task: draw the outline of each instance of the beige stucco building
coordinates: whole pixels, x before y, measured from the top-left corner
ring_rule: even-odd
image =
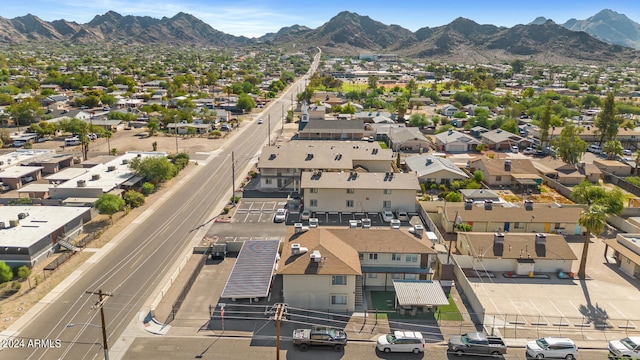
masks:
[[[410,212],[416,211],[416,191],[420,189],[417,177],[414,173],[362,173],[353,171],[349,172],[327,172],[317,171],[315,172],[303,172],[301,178],[301,185],[304,201],[304,207],[312,211],[359,212],[379,212],[385,210],[394,211],[398,209]]]

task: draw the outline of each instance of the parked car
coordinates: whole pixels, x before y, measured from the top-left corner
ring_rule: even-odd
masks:
[[[526,148],[523,152],[523,154],[528,155],[533,155],[535,151],[532,147],[530,147]]]
[[[632,155],[632,151],[629,149],[624,149],[623,151],[623,155],[626,156],[630,156]]]
[[[593,144],[587,148],[588,153],[589,152],[591,152],[595,154],[601,154],[603,151],[601,147],[597,145]]]
[[[98,137],[98,135],[94,133],[89,133],[88,136],[89,139],[92,140],[96,140]]]
[[[407,212],[405,211],[397,210],[396,213],[396,218],[401,221],[409,221],[409,217]]]
[[[546,153],[542,150],[536,150],[534,154],[534,157],[545,157],[546,155]]]
[[[258,121],[258,124],[263,124],[264,122],[262,118],[261,117]]]
[[[309,350],[310,346],[331,346],[334,350],[338,352],[342,351],[347,342],[347,334],[342,330],[332,328],[323,326],[316,326],[306,329],[298,329],[294,330],[292,338],[293,345],[297,346],[301,351],[305,351]]]
[[[419,353],[424,352],[425,344],[424,339],[421,332],[415,331],[393,331],[395,332],[378,337],[376,346],[378,350],[386,353],[395,352],[408,352]]]
[[[318,227],[319,219],[317,218],[310,218],[309,221],[309,228],[316,228]]]
[[[375,140],[374,136],[372,135],[368,137],[368,142],[374,142]]]
[[[464,353],[476,355],[493,355],[494,357],[508,353],[507,352],[507,347],[502,339],[502,338],[494,336],[488,336],[481,332],[471,332],[458,336],[452,336],[448,342],[448,351],[454,352],[458,355],[462,355]]]
[[[230,125],[226,123],[224,123],[223,125],[222,123],[220,130],[223,131],[231,131],[232,129]]]
[[[33,181],[35,179],[31,176],[23,176],[21,179],[22,182],[24,183],[28,183]]]
[[[385,222],[389,222],[394,219],[394,215],[392,211],[388,210],[384,210],[386,211],[382,211],[382,220]]]
[[[280,223],[278,222],[284,222],[286,219],[286,210],[284,209],[277,209],[274,218],[274,222]]]
[[[306,209],[305,209],[301,212],[300,216],[300,220],[309,220],[311,216],[311,214],[310,210]]]
[[[627,359],[640,359],[640,336],[632,336],[617,340],[613,340],[608,343],[608,349],[610,353],[610,357],[618,359],[622,358]]]
[[[394,219],[390,220],[390,227],[393,229],[400,229],[401,223],[401,221],[397,219]]]
[[[533,341],[529,341],[526,346],[526,357],[539,359],[548,358],[562,358],[568,360],[575,360],[578,353],[578,349],[574,342],[570,338],[552,337],[545,337]]]
[[[361,220],[362,224],[362,228],[370,228],[371,226],[371,219],[367,218],[364,218]]]
[[[519,153],[519,149],[518,146],[511,146],[511,152],[515,153]]]

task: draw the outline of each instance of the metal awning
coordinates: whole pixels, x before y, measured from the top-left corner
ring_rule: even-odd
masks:
[[[278,256],[278,252],[280,240],[248,240],[244,242],[221,296],[221,298],[238,299],[267,297],[269,293],[272,278]]]
[[[431,274],[434,272],[429,268],[402,267],[386,266],[361,266],[362,273],[397,273],[420,274]]]
[[[122,186],[130,187],[134,186],[139,182],[145,178],[142,176],[135,176],[122,183]]]
[[[439,281],[413,280],[393,280],[394,290],[395,288],[397,302],[399,306],[429,306],[448,305],[449,303],[448,299],[443,290]]]

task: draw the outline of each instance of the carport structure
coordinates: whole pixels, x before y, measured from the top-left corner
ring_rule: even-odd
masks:
[[[396,304],[399,308],[402,315],[406,309],[411,311],[411,315],[415,315],[418,309],[427,309],[436,306],[449,304],[448,299],[443,290],[439,281],[415,280],[393,280],[393,284],[396,295]]]
[[[246,240],[239,253],[235,264],[228,278],[221,297],[234,301],[238,299],[256,299],[268,297],[272,279],[278,257],[278,252],[280,240]]]

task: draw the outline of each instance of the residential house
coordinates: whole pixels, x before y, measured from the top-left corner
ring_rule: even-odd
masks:
[[[620,141],[623,147],[631,149],[640,149],[640,132],[632,128],[620,127],[616,136],[616,140]],[[582,132],[578,135],[581,139],[589,144],[600,144],[601,133],[597,127],[590,125],[581,125]],[[564,127],[554,127],[549,130],[549,140],[556,140]],[[534,128],[531,132],[536,138],[540,139],[540,132],[539,128]]]
[[[444,183],[449,183],[453,181],[467,179],[468,175],[448,159],[432,155],[433,154],[424,154],[405,158],[405,163],[408,170],[416,174],[420,183],[435,183],[439,184]]]
[[[467,200],[465,203],[445,203],[442,212],[441,225],[445,231],[452,233],[457,214],[457,221],[472,225],[472,232],[493,232],[497,231],[514,232],[557,233],[575,235],[582,234],[583,230],[578,223],[580,213],[584,210],[584,206],[558,206],[554,204],[540,204],[529,201],[522,204],[483,202],[485,203],[474,203]]]
[[[449,104],[445,104],[440,110],[441,114],[444,116],[451,117],[456,113],[460,111],[458,108],[453,105]]]
[[[430,241],[417,238],[403,231],[392,230],[316,228],[301,232],[289,227],[276,273],[282,276],[284,301],[292,306],[310,309],[321,309],[333,311],[352,311],[363,304],[363,295],[365,288],[391,291],[394,280],[404,280],[431,279],[432,273],[430,266],[435,261],[435,252]]]
[[[262,150],[257,165],[259,172],[259,189],[264,190],[277,190],[300,191],[301,174],[305,171],[323,170],[323,172],[355,170],[373,172],[386,172],[391,170],[391,161],[395,160],[392,149],[381,149],[379,143],[375,142],[315,141],[298,140],[273,146],[266,145]]]
[[[463,268],[472,269],[482,272],[504,272],[522,276],[528,276],[532,273],[552,273],[563,272],[568,274],[571,270],[573,263],[577,258],[564,237],[560,235],[539,233],[461,232],[457,234],[456,249],[459,254],[455,256],[457,264]]]
[[[495,192],[489,189],[460,189],[459,191],[462,195],[464,201],[469,200],[475,202],[481,202],[483,203],[488,200],[495,203],[500,201],[499,195]]]
[[[471,136],[476,137],[474,138],[481,139],[482,137],[482,135],[490,131],[490,130],[487,129],[481,126],[476,126],[472,128],[471,127],[470,132]]]
[[[417,127],[396,127],[391,129],[387,135],[389,143],[389,147],[395,151],[412,152],[428,152],[432,145],[431,141],[427,139]]]
[[[391,172],[379,173],[362,173],[354,171],[346,172],[330,172],[317,171],[313,172],[303,172],[301,178],[301,187],[305,208],[317,212],[380,212],[384,210],[401,210],[412,212],[416,210],[416,191],[420,189],[417,177],[414,173],[395,173]]]
[[[505,130],[500,129],[496,129],[491,131],[486,132],[481,135],[481,141],[486,144],[488,149],[501,150],[510,150],[512,146],[516,146],[520,147],[520,141],[527,140],[517,135],[509,132]]]
[[[629,176],[633,173],[634,168],[627,164],[617,160],[611,160],[597,159],[593,161],[593,165],[594,165],[603,172],[608,173],[621,177]]]
[[[484,157],[480,157],[469,161],[469,171],[472,173],[479,169],[483,174],[483,181],[488,185],[494,187],[507,187],[512,189],[517,192],[526,192],[530,190],[533,192],[539,192],[542,180],[530,159],[492,159]]]
[[[459,131],[449,130],[449,131],[440,133],[435,135],[435,144],[439,151],[443,151],[453,153],[461,153],[473,151],[477,148],[476,147],[481,142],[469,135],[458,132]]]
[[[372,132],[365,130],[362,120],[326,120],[313,120],[303,123],[301,122],[299,126],[298,137],[301,140],[360,140],[366,136],[372,135]]]
[[[594,183],[598,181],[602,173],[596,165],[592,164],[579,163],[577,164],[568,164],[561,160],[550,157],[545,157],[531,163],[539,172],[539,173],[556,181],[565,186],[573,186],[578,184],[585,179]]]
[[[609,248],[614,249],[614,258],[616,259],[616,263],[619,269],[631,277],[636,278],[640,276],[640,234],[627,234],[629,233],[621,234],[617,234],[615,239],[607,239],[603,240],[606,245],[605,256],[608,256]]]
[[[195,134],[206,134],[210,132],[212,128],[211,124],[197,123],[189,123],[184,122],[180,123],[170,123],[166,125],[169,134],[180,134],[184,135],[189,133],[189,128],[195,129]]]

